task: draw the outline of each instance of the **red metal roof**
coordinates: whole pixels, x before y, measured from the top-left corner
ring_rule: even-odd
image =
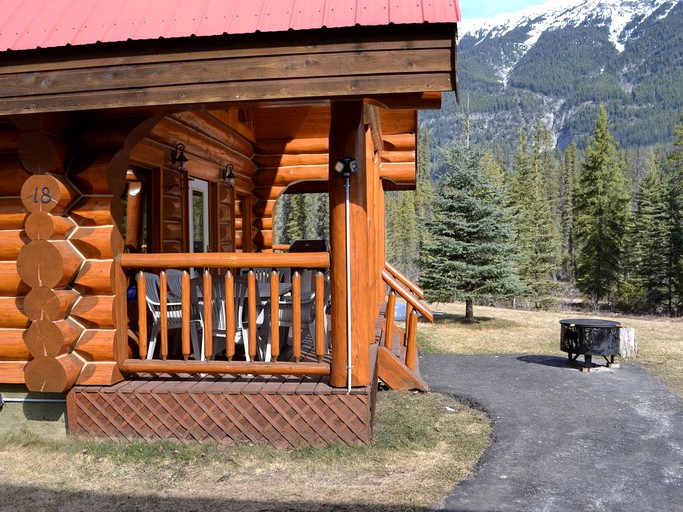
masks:
[[[460,20],[459,0],[0,0],[2,16],[0,23],[0,51],[19,50],[132,40],[249,33],[343,27],[422,23],[454,23]]]

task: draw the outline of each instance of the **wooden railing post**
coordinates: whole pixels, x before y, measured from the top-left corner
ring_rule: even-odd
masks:
[[[385,313],[385,345],[388,350],[392,350],[393,346],[393,340],[394,318],[395,314],[396,294],[394,291],[390,291],[387,302]]]
[[[408,329],[406,345],[405,364],[411,370],[415,369],[417,350],[416,338],[418,314],[416,311],[412,311],[409,317]]]

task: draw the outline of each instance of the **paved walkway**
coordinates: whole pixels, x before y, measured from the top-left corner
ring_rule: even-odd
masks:
[[[638,366],[627,364],[619,368],[583,373],[566,365],[564,356],[430,356],[420,359],[420,372],[433,391],[451,394],[471,401],[489,413],[492,419],[494,442],[482,459],[473,478],[459,486],[443,505],[443,510],[463,512],[575,512],[598,511],[621,512],[683,512],[683,401]]]

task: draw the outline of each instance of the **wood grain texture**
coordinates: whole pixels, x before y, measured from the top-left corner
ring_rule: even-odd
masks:
[[[72,203],[79,195],[77,190],[62,176],[43,174],[35,174],[26,179],[21,189],[21,196],[25,209],[29,212],[41,211],[48,213],[64,213]]]
[[[24,384],[24,369],[28,361],[4,361],[0,360],[0,383],[7,384]]]
[[[22,297],[0,297],[0,328],[19,328],[19,329],[28,327],[30,321],[24,310],[24,303],[25,299]]]
[[[71,317],[75,318],[89,329],[115,329],[116,327],[114,320],[114,307],[115,297],[112,295],[102,295],[98,296],[82,296],[80,300],[73,306],[70,313]]]
[[[125,379],[118,369],[117,364],[113,362],[87,362],[83,367],[76,381],[75,385],[94,386],[111,386]]]
[[[79,296],[78,292],[74,290],[54,290],[48,287],[42,286],[31,288],[26,296],[23,304],[24,312],[30,320],[51,320],[55,321],[64,319],[71,307]]]
[[[87,361],[106,362],[112,362],[116,360],[115,345],[115,340],[116,330],[96,330],[88,329],[83,334],[78,341],[74,348],[75,352]],[[129,357],[133,356],[131,350],[128,350]]]
[[[72,354],[66,354],[57,358],[49,357],[39,357],[29,361],[24,368],[25,382],[28,389],[35,392],[52,392],[61,393],[71,388],[76,381],[84,363],[81,359]]]
[[[74,222],[68,217],[59,215],[55,215],[40,211],[35,211],[27,216],[25,222],[25,231],[29,239],[34,240],[43,240],[56,239],[63,240],[67,238],[76,226]]]
[[[31,357],[28,349],[23,339],[25,333],[25,329],[3,329],[2,334],[2,341],[0,344],[0,361],[28,361]]]
[[[56,357],[69,351],[74,343],[83,332],[83,328],[70,319],[54,321],[44,319],[33,321],[27,330],[24,337],[24,341],[29,351],[33,357]]]
[[[55,288],[63,287],[72,279],[83,261],[81,256],[76,252],[68,241],[53,241],[33,240],[23,247],[17,259],[16,270],[23,281],[31,287],[44,286]]]

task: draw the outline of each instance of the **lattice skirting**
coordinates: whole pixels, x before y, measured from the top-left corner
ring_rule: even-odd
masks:
[[[171,390],[154,389],[146,392],[143,387],[132,391],[121,386],[112,388],[74,387],[67,397],[68,427],[70,433],[88,438],[105,438],[135,440],[174,440],[182,442],[206,442],[268,444],[283,448],[368,443],[372,436],[372,395],[368,393],[348,394],[331,393],[327,394],[235,394],[228,390],[218,393],[195,392],[177,387]]]

